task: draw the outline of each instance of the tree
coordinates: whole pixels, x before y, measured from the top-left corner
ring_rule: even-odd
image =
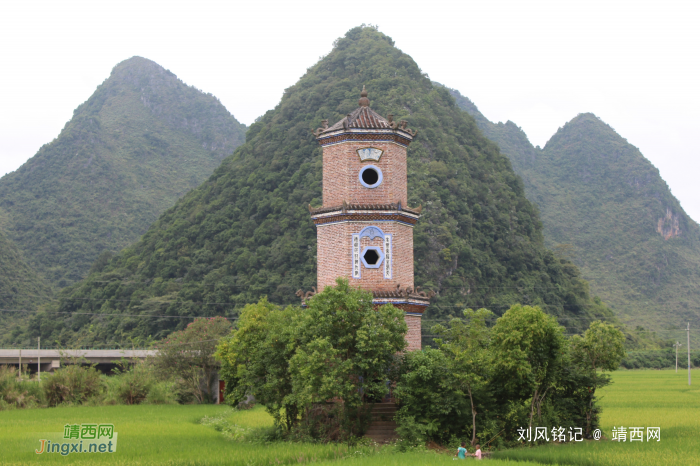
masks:
[[[492,331],[493,363],[497,373],[497,380],[514,395],[525,398],[524,394],[529,394],[530,402],[529,425],[531,428],[535,409],[541,406],[550,385],[555,379],[561,363],[566,344],[561,327],[557,323],[555,318],[546,314],[538,307],[524,306],[518,304],[511,307],[503,316],[498,319]]]
[[[300,404],[306,407],[333,399],[341,399],[344,421],[350,421],[350,415],[368,400],[380,399],[389,392],[388,382],[391,369],[396,363],[396,355],[405,349],[407,327],[401,310],[389,304],[375,307],[372,294],[350,286],[346,279],[337,279],[335,287],[328,287],[307,301],[308,308],[300,314],[298,329],[299,346],[290,362],[294,391]],[[355,430],[346,424],[345,430]]]
[[[613,325],[595,320],[585,332],[583,336],[575,335],[571,338],[571,350],[574,361],[588,373],[593,381],[593,385],[589,389],[589,401],[586,416],[587,423],[586,436],[590,436],[595,390],[610,383],[609,377],[603,374],[599,375],[597,370],[606,371],[613,371],[617,369],[625,355],[624,345],[625,337],[623,333]]]
[[[246,305],[241,312],[237,329],[219,344],[216,356],[221,362],[221,377],[226,383],[226,397],[229,404],[236,405],[251,395],[255,397],[256,402],[266,407],[277,425],[289,430],[298,420],[299,411],[297,401],[294,395],[289,363],[298,345],[296,338],[296,324],[300,309],[289,306],[284,310],[262,298],[257,303]]]
[[[486,324],[487,317],[493,315],[489,310],[483,308],[476,311],[468,309],[463,312],[466,320],[460,319],[452,319],[448,329],[439,324],[433,328],[433,332],[444,337],[434,340],[446,355],[449,366],[448,384],[452,385],[456,391],[466,392],[470,400],[472,419],[472,445],[476,445],[476,417],[478,413],[476,407],[475,398],[476,392],[482,391],[488,385],[488,375],[490,359],[488,349],[490,336],[490,332]]]
[[[230,332],[232,326],[228,319],[220,317],[194,319],[184,330],[175,332],[170,335],[155,346],[158,352],[154,360],[155,368],[164,375],[174,375],[184,392],[194,397],[198,402],[203,403],[211,400],[211,391],[215,373],[218,368],[218,363],[214,357],[215,350],[220,339]]]
[[[446,383],[450,378],[451,365],[446,354],[443,350],[428,347],[421,351],[414,351],[404,354],[402,368],[394,392],[401,404],[396,418],[398,426],[397,431],[405,444],[412,446],[423,444],[429,437],[441,442],[449,441],[452,436],[459,437],[465,435],[464,424],[460,422],[461,414],[469,410],[464,394],[454,388],[454,384]]]
[[[289,431],[301,420],[308,420],[314,407],[334,401],[340,427],[345,435],[359,433],[350,416],[370,400],[379,399],[388,393],[390,374],[398,355],[406,347],[405,336],[407,330],[402,311],[390,305],[375,307],[372,301],[372,294],[349,286],[347,280],[338,279],[336,287],[326,287],[324,291],[307,300],[307,309],[292,307],[282,310],[265,299],[244,308],[235,331],[219,345],[217,356],[222,362],[221,374],[227,385],[227,401],[235,404],[248,395],[253,395],[271,414],[279,426]]]

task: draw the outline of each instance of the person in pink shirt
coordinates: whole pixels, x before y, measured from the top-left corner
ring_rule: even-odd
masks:
[[[476,459],[480,460],[481,458],[482,460],[482,454],[479,443],[478,445],[477,443],[476,447],[476,451],[474,455]]]

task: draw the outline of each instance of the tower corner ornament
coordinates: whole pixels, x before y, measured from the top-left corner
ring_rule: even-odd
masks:
[[[317,286],[320,291],[327,286],[333,286],[338,277],[347,278],[352,285],[372,292],[375,305],[391,304],[403,310],[408,329],[407,338],[408,350],[421,350],[421,316],[435,293],[414,287],[413,228],[420,217],[422,207],[408,208],[407,173],[407,148],[418,132],[408,128],[405,120],[395,121],[393,113],[384,118],[371,109],[367,91],[363,85],[359,101],[359,107],[331,126],[325,119],[313,133],[323,150],[323,183],[322,206],[317,208],[309,207],[310,215],[317,229]],[[303,303],[317,293],[315,288],[310,292],[296,291]]]

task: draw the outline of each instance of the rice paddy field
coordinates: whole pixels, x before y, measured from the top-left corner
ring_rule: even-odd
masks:
[[[264,444],[241,441],[240,437],[248,430],[272,425],[271,420],[264,410],[234,411],[227,407],[214,405],[160,406],[139,405],[135,406],[74,407],[5,411],[0,411],[0,465],[54,464],[171,465],[257,465],[306,464],[347,466],[374,465],[421,465],[454,464],[451,455],[428,452],[399,453],[392,447],[380,448],[274,442]],[[687,387],[687,373],[669,371],[622,371],[614,374],[615,383],[603,391],[603,434],[610,439],[613,426],[640,427],[661,427],[661,441],[615,443],[609,440],[591,441],[568,445],[550,445],[497,452],[494,459],[484,460],[489,465],[526,465],[547,464],[570,465],[700,465],[700,371],[694,371],[696,385]],[[62,435],[65,424],[110,423],[118,434],[117,452],[111,453],[51,453],[35,454],[46,431]]]
[[[629,435],[626,442],[604,440],[565,445],[552,444],[540,447],[511,450],[496,453],[496,457],[517,460],[526,460],[547,464],[597,466],[700,465],[700,370],[692,370],[693,385],[689,386],[687,370],[677,372],[673,370],[647,370],[619,371],[613,374],[614,383],[601,391],[603,412],[601,425],[604,436],[611,440],[613,427],[660,427],[660,441],[646,442],[646,434],[643,442],[630,442]]]

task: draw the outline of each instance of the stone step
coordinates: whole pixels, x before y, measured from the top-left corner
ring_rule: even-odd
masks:
[[[395,409],[390,409],[383,408],[379,409],[375,409],[371,411],[374,414],[394,414],[398,411]]]
[[[395,432],[395,426],[372,426],[368,428],[367,432]]]
[[[379,444],[391,443],[398,439],[396,432],[396,423],[394,420],[398,408],[395,403],[377,403],[372,406],[371,416],[372,414],[372,421],[365,435],[366,437],[370,438]]]
[[[374,405],[371,412],[374,413],[394,413],[398,411],[397,407],[395,405],[391,406],[380,406]]]
[[[381,426],[396,427],[396,422],[392,420],[373,420],[371,424],[371,426]]]

